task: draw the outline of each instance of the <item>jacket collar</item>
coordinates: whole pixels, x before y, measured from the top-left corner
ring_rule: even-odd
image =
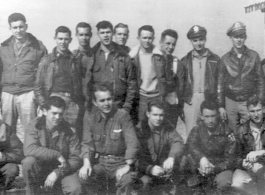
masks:
[[[39,42],[32,34],[28,33],[27,32],[28,42],[28,46],[31,46],[39,50],[40,48]],[[7,46],[11,44],[14,36],[12,35],[11,37],[6,40],[2,43],[1,44],[2,47]]]
[[[51,61],[56,61],[58,57],[57,54],[58,56],[57,47],[56,47],[52,50],[51,57]],[[70,58],[73,58],[73,54],[68,50],[67,56],[68,54]]]
[[[208,57],[214,56],[213,52],[207,48],[206,47],[207,52],[207,56],[205,57],[210,58]],[[187,55],[187,57],[192,59],[193,54],[193,50],[191,50]]]
[[[129,54],[131,58],[135,58],[139,53],[141,46],[140,48],[140,44],[139,44],[134,47],[132,49],[129,53]],[[162,55],[163,57],[163,53],[159,50],[159,48],[154,45],[153,46],[152,54]]]
[[[243,128],[242,132],[244,135],[249,134],[251,134],[250,121],[249,119],[245,124],[245,126],[244,124],[245,128]],[[261,132],[262,134],[265,130],[265,118],[263,118],[263,123],[261,127]]]
[[[101,111],[97,108],[96,107],[95,116],[95,120],[98,122],[100,122],[103,118]],[[113,107],[111,111],[107,116],[106,118],[108,119],[114,116],[116,113],[118,109],[114,104]]]
[[[128,54],[124,51],[123,50],[119,45],[114,42],[112,42],[113,46],[113,51],[110,52],[115,52],[114,59],[119,55],[123,56],[127,56]],[[101,42],[99,42],[91,49],[90,54],[91,55],[97,54],[96,53],[101,46]]]
[[[250,51],[247,46],[244,45],[244,48],[243,55],[247,55],[245,56],[250,57],[251,56]],[[234,51],[233,46],[229,52],[230,56],[237,56],[236,52]]]

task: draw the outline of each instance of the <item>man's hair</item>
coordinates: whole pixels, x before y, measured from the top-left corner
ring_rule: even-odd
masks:
[[[68,33],[71,38],[71,31],[68,27],[64,26],[59,26],[55,31],[55,36],[57,36],[57,34],[61,32],[62,33]]]
[[[10,26],[12,22],[20,21],[24,21],[22,22],[26,23],[26,19],[24,15],[20,13],[15,13],[11,14],[8,18],[8,22]]]
[[[161,40],[164,40],[166,36],[170,36],[176,39],[177,41],[178,37],[178,33],[174,30],[170,29],[166,29],[168,30],[163,31],[161,35]]]
[[[52,96],[50,97],[46,100],[44,105],[43,108],[47,110],[50,110],[51,108],[51,106],[53,106],[57,108],[64,108],[64,109],[66,108],[66,104],[64,100],[60,97],[56,96]]]
[[[129,30],[128,25],[122,23],[118,23],[114,28],[114,33],[116,33],[116,29],[119,28],[126,28],[128,30],[128,34],[129,34]]]
[[[154,107],[164,110],[164,113],[166,108],[165,107],[165,103],[163,101],[155,99],[155,100],[150,101],[147,106],[147,112],[151,112],[152,107]]]
[[[105,29],[110,28],[113,32],[113,25],[108,21],[103,21],[99,22],[96,26],[98,31],[101,29]]]
[[[153,33],[154,36],[155,33],[153,27],[150,25],[145,25],[141,27],[138,29],[138,34],[139,38],[142,30],[148,31]]]
[[[78,33],[78,28],[89,28],[91,32],[92,29],[90,25],[88,23],[84,22],[81,22],[77,24],[76,29],[76,33]]]
[[[93,100],[97,101],[96,100],[95,92],[96,93],[98,91],[102,91],[104,92],[109,91],[112,97],[112,88],[109,86],[112,84],[107,83],[103,83],[101,84],[97,84],[93,86],[93,92],[92,96]]]
[[[247,101],[247,108],[251,105],[256,106],[260,103],[263,107],[261,99],[256,95],[254,95],[250,97]]]
[[[216,101],[211,101],[207,100],[209,101],[204,101],[201,103],[200,110],[202,114],[203,112],[203,110],[206,109],[210,110],[214,110],[218,111],[218,105]]]

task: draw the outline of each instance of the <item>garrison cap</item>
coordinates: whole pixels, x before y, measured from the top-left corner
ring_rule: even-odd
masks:
[[[26,22],[26,19],[24,15],[20,13],[15,13],[11,14],[8,18],[8,23],[10,24],[12,22],[21,21],[19,20]]]
[[[205,37],[207,33],[207,30],[203,27],[198,25],[194,25],[194,27],[193,25],[189,31],[188,30],[187,37],[188,39],[192,39],[200,37],[203,37],[201,36]]]
[[[246,34],[246,25],[241,22],[237,22],[233,24],[227,31],[227,36],[234,36],[242,34]]]

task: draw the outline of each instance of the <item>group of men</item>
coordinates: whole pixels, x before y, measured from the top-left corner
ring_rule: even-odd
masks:
[[[79,42],[79,48],[71,52],[68,48],[73,38],[69,27],[60,26],[56,29],[54,38],[56,46],[49,55],[43,43],[26,31],[28,27],[25,16],[19,13],[9,15],[8,20],[12,36],[0,45],[1,75],[1,90],[2,119],[0,127],[0,168],[1,192],[4,194],[18,173],[18,165],[22,160],[22,171],[26,186],[26,194],[56,193],[75,194],[101,194],[117,189],[116,195],[136,191],[141,194],[151,194],[160,193],[175,194],[181,175],[185,175],[184,179],[193,194],[218,193],[226,194],[236,192],[251,194],[265,194],[264,184],[264,162],[265,150],[263,110],[265,83],[263,71],[258,53],[246,47],[246,26],[238,21],[228,29],[227,33],[233,44],[232,49],[221,58],[205,47],[207,31],[203,26],[193,25],[186,35],[194,49],[180,60],[172,55],[179,37],[175,30],[167,29],[161,34],[160,49],[153,44],[155,32],[152,26],[146,24],[138,29],[139,44],[131,49],[126,44],[129,34],[129,29],[127,25],[120,23],[114,28],[109,21],[101,21],[96,25],[99,42],[91,49],[90,44],[92,29],[88,23],[82,22],[76,26],[76,36]],[[187,138],[186,144],[176,130],[178,117],[185,121]],[[16,126],[19,117],[24,131],[18,132]]]

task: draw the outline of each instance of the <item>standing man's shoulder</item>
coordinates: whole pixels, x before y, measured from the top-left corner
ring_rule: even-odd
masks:
[[[209,55],[210,56],[208,56],[210,60],[213,60],[220,61],[220,57],[216,54],[210,50],[208,48]]]

